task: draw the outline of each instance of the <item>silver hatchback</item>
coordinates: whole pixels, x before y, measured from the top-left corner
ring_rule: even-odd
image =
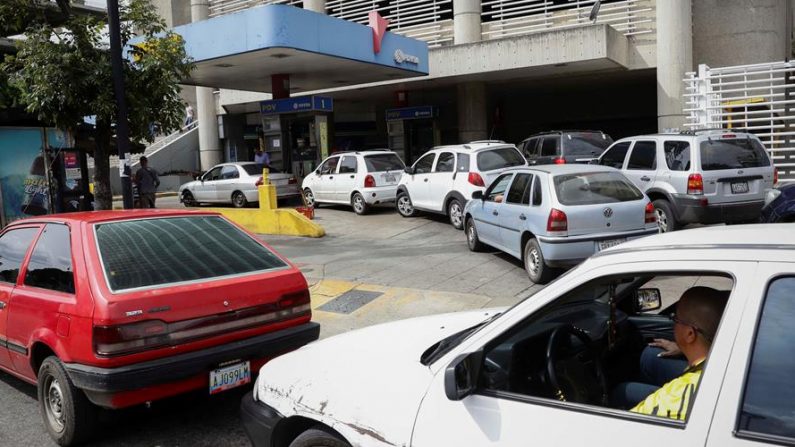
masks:
[[[600,251],[626,241],[659,232],[655,212],[650,200],[619,171],[609,167],[589,165],[545,165],[536,167],[513,169],[498,176],[485,192],[474,192],[465,209],[465,227],[469,248],[476,252],[486,244],[505,252],[523,261],[527,272],[533,282],[544,283],[551,279],[553,268],[571,266]]]

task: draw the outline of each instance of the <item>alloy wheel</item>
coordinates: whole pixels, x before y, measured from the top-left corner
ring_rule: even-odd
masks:
[[[304,195],[307,206],[311,207],[315,205],[315,201],[314,196],[311,190],[309,189],[304,190]]]
[[[463,212],[460,204],[456,200],[451,204],[449,212],[451,222],[455,228],[460,228],[462,224],[462,218]]]
[[[353,202],[353,206],[356,213],[360,214],[364,211],[365,207],[364,200],[362,196],[358,194],[354,196]]]
[[[656,208],[655,211],[657,223],[659,228],[661,232],[668,232],[668,219],[666,214],[661,208]]]
[[[398,203],[397,205],[400,212],[404,215],[410,215],[413,211],[413,206],[410,200],[407,196],[403,195],[398,199]]]

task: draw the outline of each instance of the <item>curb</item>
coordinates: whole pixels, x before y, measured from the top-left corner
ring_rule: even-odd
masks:
[[[156,199],[157,198],[168,197],[173,197],[178,196],[179,192],[160,192],[155,194]],[[113,198],[114,201],[119,201],[123,200],[123,196],[119,195],[114,195]]]

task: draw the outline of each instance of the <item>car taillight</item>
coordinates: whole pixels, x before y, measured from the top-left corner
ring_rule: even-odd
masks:
[[[688,180],[687,193],[693,195],[698,195],[703,194],[703,179],[701,173],[689,174]]]
[[[260,186],[264,185],[264,182],[263,177],[259,177],[259,178],[255,184],[255,186],[259,187]]]
[[[737,135],[735,134],[726,133],[728,134],[723,134],[722,137],[724,139],[733,139],[737,137]]]
[[[109,326],[95,326],[93,330],[93,340],[95,352],[100,355],[107,356],[131,353],[168,345],[170,340],[167,324],[160,320],[148,320],[129,324]]]
[[[468,176],[468,182],[473,185],[476,186],[484,187],[485,185],[483,178],[477,173],[473,172],[470,172]]]
[[[779,177],[779,176],[778,172],[776,168],[774,168],[773,184],[775,185],[778,183]]]
[[[367,188],[371,188],[376,186],[375,178],[371,175],[367,175],[365,178],[364,183],[364,187]]]
[[[554,163],[557,164],[566,164],[566,162],[565,158],[561,157],[554,159]]]
[[[297,179],[294,177],[292,177],[288,179],[288,184],[297,184]]]
[[[547,225],[547,232],[563,232],[567,231],[567,218],[566,214],[562,211],[552,208],[549,214]]]
[[[647,224],[652,223],[656,223],[656,216],[655,209],[652,203],[650,202],[646,204],[645,211],[645,223]]]

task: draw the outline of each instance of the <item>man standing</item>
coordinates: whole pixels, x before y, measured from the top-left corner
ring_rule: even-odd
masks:
[[[141,208],[155,208],[155,194],[160,183],[157,172],[153,169],[148,167],[148,161],[147,157],[143,156],[140,159],[141,168],[135,173],[135,181],[137,185],[140,198]]]
[[[193,123],[194,119],[194,110],[190,104],[187,104],[185,109],[186,113],[185,122],[185,126],[183,127],[188,127]]]
[[[254,162],[256,163],[257,167],[260,172],[266,167],[270,169],[270,161],[269,154],[263,151],[260,147],[256,152],[254,158]]]

